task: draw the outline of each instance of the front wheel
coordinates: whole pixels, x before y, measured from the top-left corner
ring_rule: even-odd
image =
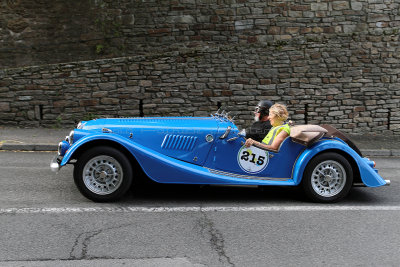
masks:
[[[346,196],[349,192],[351,188],[353,180],[353,172],[350,164],[345,157],[339,154],[331,152],[318,155],[309,162],[303,176],[302,184],[305,194],[312,200],[316,202],[322,202],[326,203],[331,202],[337,202]]]
[[[95,147],[90,149],[84,153],[79,158],[74,168],[74,180],[80,192],[87,198],[97,202],[101,202],[114,201],[122,197],[128,190],[132,182],[132,168],[130,162],[124,154],[115,148],[103,146],[101,147]]]

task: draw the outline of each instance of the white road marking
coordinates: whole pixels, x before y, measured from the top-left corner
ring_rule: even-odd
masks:
[[[0,209],[0,215],[15,214],[52,214],[75,213],[130,213],[134,212],[153,213],[166,213],[205,212],[259,212],[282,211],[305,211],[303,212],[312,211],[400,211],[400,206],[362,206],[316,205],[314,206],[271,206],[249,207],[133,207],[135,206],[127,207],[58,207],[28,208],[4,208]]]

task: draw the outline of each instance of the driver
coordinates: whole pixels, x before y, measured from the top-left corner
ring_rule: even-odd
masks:
[[[270,108],[273,104],[271,101],[267,100],[261,100],[256,107],[254,113],[254,120],[255,122],[249,127],[251,128],[246,129],[246,138],[250,138],[255,140],[261,142],[267,134],[271,128],[271,125],[268,119],[269,110]]]
[[[277,150],[284,139],[290,135],[290,129],[289,124],[284,123],[288,117],[288,112],[285,105],[279,104],[274,104],[269,110],[269,114],[268,119],[273,127],[268,133],[262,141],[263,142],[259,142],[250,138],[246,140],[245,146],[248,147],[255,145],[261,148],[269,150]]]

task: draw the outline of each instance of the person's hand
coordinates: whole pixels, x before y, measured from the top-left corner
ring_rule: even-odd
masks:
[[[248,147],[252,146],[255,142],[256,144],[256,141],[250,138],[248,138],[245,143],[245,146]]]

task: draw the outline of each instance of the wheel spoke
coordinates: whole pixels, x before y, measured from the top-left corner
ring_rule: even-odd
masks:
[[[320,163],[315,167],[311,175],[311,185],[315,192],[319,195],[325,197],[331,197],[339,193],[344,188],[346,181],[346,173],[342,165],[337,162],[332,160],[328,160]]]
[[[83,169],[83,180],[87,188],[94,193],[101,195],[105,195],[110,194],[114,192],[118,189],[121,184],[123,179],[123,175],[122,168],[118,161],[112,157],[105,155],[100,155],[89,160]]]

